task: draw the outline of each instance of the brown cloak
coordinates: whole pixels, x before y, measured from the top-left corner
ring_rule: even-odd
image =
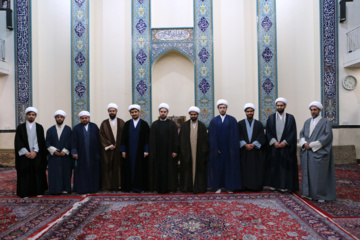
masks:
[[[104,120],[101,124],[99,133],[100,137],[101,147],[102,152],[101,167],[101,182],[102,190],[116,190],[116,191],[120,190],[121,184],[121,167],[123,160],[121,156],[120,150],[120,146],[122,133],[124,126],[124,122],[121,118],[117,118],[117,131],[116,142],[110,124],[109,119]],[[105,150],[105,148],[111,145],[117,146],[114,150]]]
[[[191,140],[190,139],[192,124],[190,119],[181,126],[180,137],[180,189],[182,192],[186,192],[203,193],[207,191],[207,165],[209,149],[209,142],[206,125],[198,120],[198,126],[196,150],[196,162],[194,165],[192,154]],[[195,164],[195,181],[193,184],[193,167]]]

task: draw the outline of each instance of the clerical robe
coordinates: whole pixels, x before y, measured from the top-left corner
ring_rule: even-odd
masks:
[[[304,124],[303,128],[300,133],[300,144],[302,145],[307,142],[312,146],[312,144],[318,142],[319,147],[314,144],[313,149],[309,150],[302,148],[300,151],[302,178],[302,182],[301,186],[302,190],[302,194],[316,200],[336,200],[336,194],[334,160],[332,145],[333,137],[331,123],[325,118],[320,118],[315,126],[312,130],[310,125],[313,118],[309,118]]]
[[[122,137],[121,149],[120,151],[126,153],[122,170],[122,191],[134,191],[139,192],[148,190],[148,157],[144,157],[144,152],[149,153],[149,136],[150,128],[147,122],[141,119],[140,119],[135,128],[133,118],[125,123],[124,129]]]
[[[242,183],[243,189],[247,190],[258,191],[262,191],[263,189],[265,179],[266,159],[266,145],[267,143],[262,123],[257,120],[253,119],[251,123],[246,119],[245,119],[238,122],[239,133],[240,143],[240,158],[242,178]],[[245,147],[244,144],[254,144],[255,146],[252,150],[248,151]]]
[[[266,176],[266,185],[274,188],[281,189],[286,189],[290,191],[298,191],[299,189],[298,169],[296,152],[297,148],[297,134],[295,118],[290,114],[286,113],[285,123],[283,127],[283,131],[277,132],[276,113],[270,115],[267,121],[266,132],[267,140],[271,145],[269,147],[268,160],[268,164]],[[285,148],[275,148],[274,144],[271,144],[273,139],[280,143],[285,140],[287,144]]]
[[[122,134],[124,126],[124,122],[121,118],[116,118],[116,124],[113,126],[109,119],[104,120],[101,124],[99,133],[100,137],[102,157],[101,160],[101,185],[102,190],[110,190],[119,191],[121,187],[121,169],[123,161],[120,151],[120,147]],[[114,150],[108,149],[111,145],[115,146]]]
[[[23,123],[18,126],[16,130],[15,141],[15,152],[16,156],[15,161],[15,166],[17,173],[17,195],[21,197],[27,197],[31,196],[42,195],[48,188],[47,184],[46,173],[47,162],[46,155],[47,153],[44,135],[44,130],[42,126],[38,123],[34,123],[32,127],[34,132],[31,138],[27,128],[26,123]],[[30,149],[37,141],[38,151],[36,157],[33,159],[28,158],[24,155],[19,156],[19,151],[24,148],[29,152],[35,151],[34,149]]]
[[[80,194],[91,193],[95,193],[99,191],[100,187],[100,174],[101,146],[99,138],[99,129],[95,123],[89,122],[88,125],[88,130],[80,123],[76,125],[73,129],[71,147],[72,148],[71,152],[74,156],[74,154],[78,154],[78,158],[75,162],[74,171],[74,191]]]
[[[208,188],[213,189],[217,189],[224,188],[232,191],[242,189],[241,181],[240,158],[240,152],[238,128],[237,122],[235,118],[229,115],[226,115],[223,123],[220,115],[211,120],[209,128],[209,141],[210,147],[208,167]]]
[[[73,160],[70,155],[71,145],[70,147],[71,140],[71,136],[72,132],[70,127],[66,125],[62,126],[62,131],[60,137],[57,130],[58,126],[54,125],[47,130],[46,139],[46,146],[48,149],[48,170],[49,192],[51,194],[59,194],[65,191],[69,193],[71,192],[71,182],[72,172]],[[57,156],[52,154],[53,148],[57,148],[59,152],[63,151],[69,153],[64,156]]]
[[[181,126],[180,135],[180,191],[185,192],[203,193],[207,191],[207,165],[209,149],[209,143],[208,138],[207,129],[204,123],[197,121],[194,129],[193,123],[190,119]]]
[[[177,153],[178,155],[179,143],[178,132],[176,124],[172,121],[168,119],[164,121],[158,120],[153,122],[150,130],[149,149],[149,187],[150,191],[156,191],[159,193],[176,192],[178,188],[178,157],[173,158],[171,153]]]

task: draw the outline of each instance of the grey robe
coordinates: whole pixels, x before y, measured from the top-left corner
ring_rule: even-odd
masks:
[[[321,118],[315,127],[310,137],[309,138],[310,129],[310,125],[312,118],[305,121],[304,126],[300,133],[300,139],[304,138],[307,143],[318,141],[324,146],[314,153],[312,150],[307,150],[303,147],[300,151],[302,178],[302,182],[301,186],[303,195],[310,197],[315,200],[336,200],[335,176],[334,161],[332,146],[333,137],[331,123],[325,118]]]

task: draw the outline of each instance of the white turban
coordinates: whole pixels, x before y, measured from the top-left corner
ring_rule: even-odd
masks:
[[[38,110],[34,107],[29,107],[25,109],[25,114],[27,114],[29,112],[35,112],[33,113],[38,114]]]
[[[188,113],[193,112],[198,112],[196,113],[200,114],[200,109],[199,108],[195,106],[191,106],[188,111]]]
[[[114,109],[118,110],[118,106],[114,103],[110,103],[109,105],[108,103],[107,110],[109,110],[109,108],[116,108]]]
[[[169,112],[169,105],[166,103],[162,103],[160,104],[158,109],[160,110],[162,108],[166,108]]]
[[[80,116],[78,117],[86,116],[90,117],[90,113],[87,111],[81,111],[78,115]]]
[[[130,105],[128,108],[128,111],[131,111],[132,109],[136,109],[140,111],[141,107],[137,104],[132,104],[134,105]]]
[[[283,102],[286,106],[287,104],[287,100],[285,98],[281,97],[280,97],[276,99],[275,104],[278,102]]]
[[[58,116],[56,115],[62,115],[60,116],[66,117],[66,113],[62,110],[58,110],[54,113],[54,117]]]
[[[309,104],[309,109],[313,106],[314,106],[320,109],[321,111],[323,109],[323,105],[319,102],[318,101],[314,101]]]
[[[252,103],[246,103],[244,106],[244,111],[248,108],[252,108],[255,112],[255,105]]]
[[[222,104],[225,104],[228,108],[228,103],[225,99],[221,99],[217,101],[217,107]]]

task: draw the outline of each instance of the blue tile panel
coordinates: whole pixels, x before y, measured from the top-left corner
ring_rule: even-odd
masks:
[[[322,111],[324,117],[325,117],[334,125],[339,124],[339,107],[338,78],[338,33],[337,26],[338,28],[337,15],[337,1],[333,0],[320,0],[321,22],[321,70],[322,101],[324,107]]]
[[[87,110],[90,111],[89,90],[90,85],[89,80],[89,10],[89,0],[72,0],[71,3],[71,69],[71,91],[72,101],[71,105],[72,117],[72,124],[73,126],[79,123],[78,113],[83,110]]]
[[[26,108],[32,105],[32,73],[31,50],[31,13],[30,0],[17,0],[14,2],[15,10],[15,77],[15,95],[16,117],[16,126],[26,121],[24,112]]]
[[[276,100],[278,91],[277,70],[277,56],[276,33],[276,0],[257,0],[258,26],[257,25],[258,34],[258,77],[259,111],[259,119],[265,126],[268,116],[276,111],[274,101]]]
[[[151,73],[150,69],[151,43],[150,16],[150,0],[133,0],[132,3],[132,103],[140,104],[141,108],[140,117],[149,123],[151,123]]]
[[[213,36],[213,13],[212,8],[213,4],[212,0],[195,0],[194,11],[195,16],[194,17],[195,21],[194,25],[195,35],[195,105],[200,108],[200,113],[199,120],[203,122],[208,126],[214,115],[214,73]]]

